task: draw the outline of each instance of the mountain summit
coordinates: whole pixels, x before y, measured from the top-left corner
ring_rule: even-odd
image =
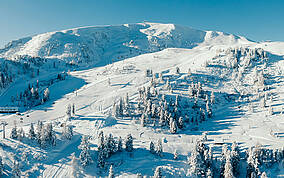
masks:
[[[20,56],[24,56],[59,59],[68,62],[73,61],[79,64],[85,62],[91,62],[98,63],[102,62],[107,63],[112,61],[116,61],[146,53],[159,51],[168,48],[186,48],[190,49],[197,46],[220,45],[231,45],[249,43],[251,42],[245,38],[221,32],[197,30],[191,28],[173,24],[150,23],[146,22],[145,23],[99,26],[82,27],[59,31],[45,33],[13,41],[7,44],[4,48],[0,50],[0,57],[12,60],[17,60]]]

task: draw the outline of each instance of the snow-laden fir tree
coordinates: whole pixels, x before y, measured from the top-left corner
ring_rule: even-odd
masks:
[[[43,122],[42,121],[38,121],[37,126],[37,135],[36,133],[38,143],[41,145],[41,142],[40,144],[41,140],[41,136],[43,128]]]
[[[18,136],[17,131],[17,126],[15,121],[14,126],[11,131],[10,138],[15,139],[17,139]]]
[[[151,140],[150,143],[150,153],[154,154],[155,152],[155,147],[153,142]]]
[[[232,167],[230,154],[227,154],[226,161],[224,168],[224,174],[223,172],[224,178],[234,178],[233,171],[233,167]]]
[[[121,135],[118,140],[117,147],[117,151],[120,152],[123,150],[123,147]]]
[[[105,152],[106,154],[105,148],[101,150],[100,149],[98,153],[97,166],[100,168],[104,168],[105,164],[106,156]]]
[[[229,153],[230,155],[230,151],[229,151],[227,146],[225,143],[222,147],[221,157],[220,160],[220,165],[221,163],[220,168],[220,173],[223,178],[224,176],[224,172],[227,156]]]
[[[162,170],[160,166],[156,167],[153,178],[162,178]]]
[[[237,143],[235,142],[234,141],[231,147],[231,159],[233,170],[233,174],[236,178],[239,175],[240,171],[240,151]]]
[[[160,140],[159,138],[156,149],[156,154],[161,157],[162,157],[163,153],[163,150],[161,138]]]
[[[100,151],[104,149],[105,144],[104,139],[104,135],[102,130],[99,134],[98,139],[98,151]]]
[[[192,177],[205,177],[206,172],[205,168],[206,169],[201,153],[199,152],[195,149],[194,149],[189,160],[190,168],[188,171],[188,175]]]
[[[124,104],[123,100],[121,97],[119,101],[118,108],[119,116],[123,116]]]
[[[90,155],[90,148],[89,137],[84,135],[81,140],[81,142],[79,146],[78,147],[81,151],[79,158],[80,162],[82,166],[86,166],[92,163],[92,159]]]
[[[69,103],[66,109],[66,112],[67,120],[70,120],[71,118],[71,106]]]
[[[73,178],[77,178],[79,175],[79,167],[78,160],[75,155],[75,153],[72,153],[71,156],[71,177]]]
[[[17,139],[21,141],[25,136],[25,134],[23,128],[22,127],[18,129],[17,132]]]
[[[36,139],[36,136],[33,123],[30,124],[30,125],[28,137],[30,137],[28,138],[32,140]]]
[[[170,132],[173,134],[177,132],[177,125],[176,120],[171,117],[170,120]]]
[[[133,136],[132,138],[131,134],[128,134],[125,141],[125,150],[129,152],[132,152],[133,150]]]
[[[72,107],[72,114],[74,117],[75,113],[75,104],[73,102]]]
[[[49,100],[50,92],[48,88],[47,88],[44,90],[43,97],[44,102],[48,100]]]
[[[254,152],[252,148],[250,147],[248,150],[247,165],[247,177],[255,176],[256,178],[256,170],[257,172],[256,168],[257,166],[255,164]]]
[[[110,133],[107,139],[106,140],[106,144],[107,150],[109,155],[111,155],[116,152],[117,149],[115,141],[111,133]]]
[[[19,167],[19,163],[18,162],[14,160],[12,167],[12,174],[13,178],[20,178],[21,176],[21,171]]]
[[[53,131],[53,127],[51,123],[47,123],[44,129],[44,134],[46,135],[45,138],[47,142],[53,146],[57,145],[56,144],[56,134],[54,130]]]
[[[72,126],[66,124],[66,123],[63,125],[63,129],[62,136],[66,139],[71,140],[73,136],[73,131]]]
[[[163,107],[162,107],[159,114],[159,122],[160,126],[164,126],[165,124],[165,118],[164,111]]]
[[[214,104],[215,102],[215,96],[213,91],[212,90],[210,100],[211,104]]]
[[[178,121],[178,126],[181,130],[182,129],[184,128],[184,124],[183,119],[181,116]]]
[[[113,168],[112,164],[109,169],[109,173],[108,178],[114,178]]]

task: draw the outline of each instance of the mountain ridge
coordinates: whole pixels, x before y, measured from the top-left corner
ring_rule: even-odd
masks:
[[[13,41],[7,44],[4,48],[0,50],[0,57],[12,60],[17,60],[19,56],[26,56],[48,58],[55,58],[69,62],[73,62],[77,64],[87,62],[93,62],[98,63],[106,59],[109,63],[123,59],[151,52],[156,52],[168,48],[186,48],[190,49],[197,46],[218,45],[233,45],[241,43],[253,43],[244,37],[234,35],[221,32],[196,30],[190,27],[172,24],[152,23],[145,22],[143,23],[116,25],[96,26],[79,27],[75,28],[45,33]]]

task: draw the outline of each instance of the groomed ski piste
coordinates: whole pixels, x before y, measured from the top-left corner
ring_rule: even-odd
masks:
[[[3,176],[9,177],[15,174],[15,163],[17,161],[21,176],[38,177],[108,177],[111,164],[115,177],[153,176],[157,167],[161,168],[161,175],[167,177],[193,177],[191,159],[196,145],[200,141],[212,149],[215,163],[219,166],[218,160],[222,158],[222,147],[227,144],[230,149],[233,142],[237,143],[242,153],[239,177],[246,177],[247,171],[245,152],[252,147],[283,150],[284,140],[284,77],[284,42],[254,42],[244,38],[220,32],[202,31],[170,24],[142,23],[128,25],[100,27],[87,27],[43,34],[16,42],[0,51],[2,59],[22,62],[23,56],[46,58],[47,62],[39,66],[40,74],[35,76],[19,75],[7,88],[3,88],[0,97],[0,106],[19,106],[21,110],[20,114],[1,114],[0,121],[8,124],[5,129],[6,138],[2,140],[2,129],[0,153],[4,165]],[[139,111],[138,103],[142,101],[140,91],[150,86],[151,99],[159,108],[158,101],[166,101],[170,107],[179,97],[180,115],[185,120],[182,128],[177,128],[174,134],[171,126],[163,125],[150,117],[148,112],[146,121],[142,120],[147,109]],[[15,97],[26,89],[29,84],[34,86],[56,78],[57,74],[65,71],[63,80],[55,80],[48,87],[50,93],[47,101],[34,106],[25,106],[20,102],[11,101],[11,97]],[[106,159],[103,167],[98,166],[100,137],[102,130],[105,137],[111,133],[116,140],[121,136],[123,140],[123,150],[112,154]],[[43,146],[28,136],[31,122],[37,130],[39,120],[45,125],[51,123],[56,137],[56,145],[48,144]],[[279,161],[269,167],[260,166],[259,175],[264,172],[270,177],[284,177],[283,154]],[[81,165],[79,158],[82,150],[78,148],[84,135],[88,137],[91,160],[86,166]],[[209,97],[212,117],[206,117],[202,120],[198,120]],[[162,154],[151,154],[149,145],[151,141],[157,146],[158,141],[162,143]],[[124,143],[128,133],[133,137],[133,152],[126,151]],[[16,125],[17,129],[23,128],[25,134],[11,139],[10,134]],[[73,135],[70,139],[66,139],[63,133],[67,126],[72,127]],[[196,96],[189,91],[198,85],[202,87],[202,94]],[[115,111],[122,99],[127,107],[122,108],[122,114]],[[66,114],[68,106],[74,105],[74,112],[71,117]],[[77,165],[72,159],[72,153],[75,154]],[[47,87],[42,84],[41,93]],[[178,159],[174,159],[176,151]]]

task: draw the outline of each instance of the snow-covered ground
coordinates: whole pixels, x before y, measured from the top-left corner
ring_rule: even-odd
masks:
[[[142,53],[129,53],[118,61],[107,65],[110,61],[101,62],[101,66],[82,69],[71,71],[65,80],[57,82],[50,86],[50,100],[41,105],[29,109],[20,116],[15,114],[1,114],[0,121],[7,121],[6,136],[10,134],[15,122],[27,132],[31,123],[42,121],[46,123],[53,122],[55,131],[60,135],[62,131],[61,123],[66,122],[66,106],[74,104],[76,108],[76,115],[67,123],[74,127],[75,134],[69,142],[60,137],[57,146],[40,149],[37,144],[26,139],[21,142],[10,138],[0,140],[3,145],[0,152],[6,165],[5,175],[11,175],[12,160],[15,154],[20,157],[23,152],[27,152],[30,156],[28,165],[22,165],[24,172],[31,172],[30,176],[51,177],[71,177],[71,152],[79,156],[78,146],[82,135],[91,135],[91,152],[93,159],[97,157],[97,146],[99,132],[110,133],[116,138],[120,136],[124,139],[130,132],[133,137],[135,151],[131,154],[124,152],[113,155],[107,162],[108,167],[113,164],[115,176],[126,177],[136,177],[137,172],[143,175],[152,176],[156,166],[162,166],[164,175],[168,177],[185,177],[188,169],[187,157],[191,152],[196,141],[204,132],[208,134],[207,144],[213,146],[214,154],[220,154],[221,146],[215,143],[226,143],[230,146],[233,141],[237,141],[242,149],[257,145],[261,145],[266,148],[282,148],[284,144],[284,128],[283,111],[284,93],[283,66],[284,43],[279,42],[253,43],[244,38],[217,32],[205,32],[168,24],[153,24],[144,23],[135,25],[79,28],[35,36],[29,41],[15,48],[8,49],[2,53],[2,57],[11,58],[22,54],[34,56],[47,57],[67,60],[74,58],[78,59],[78,45],[82,39],[89,40],[95,36],[95,40],[88,44],[92,50],[88,50],[89,59],[108,60],[118,56],[116,52],[136,48]],[[155,73],[160,73],[176,81],[181,81],[181,85],[185,85],[187,89],[176,87],[171,93],[164,89],[165,81],[160,83],[159,87],[160,93],[168,94],[174,96],[178,95],[188,98],[188,87],[191,82],[200,81],[205,90],[216,92],[216,102],[213,107],[213,118],[199,124],[197,130],[189,129],[179,130],[177,134],[171,134],[168,130],[151,127],[142,127],[138,120],[130,117],[118,118],[109,117],[113,104],[128,93],[130,101],[134,105],[138,97],[138,88],[151,85],[151,78],[145,76],[146,69],[151,69]],[[267,64],[256,62],[243,69],[243,78],[238,82],[235,75],[239,75],[239,71],[225,68],[222,64],[232,63],[230,53],[223,52],[234,47],[253,48],[262,48],[267,52],[268,58]],[[5,105],[11,97],[25,88],[28,82],[33,83],[50,78],[61,71],[56,71],[44,73],[29,81],[19,79],[8,88],[0,97],[0,105]],[[266,85],[270,90],[255,92],[254,85],[254,70],[261,70],[265,72]],[[90,177],[107,176],[107,170],[97,168],[96,163],[81,169],[83,177]],[[152,155],[149,151],[149,141],[156,142],[162,138],[164,157]],[[266,93],[269,99],[266,104],[273,107],[273,116],[268,111],[268,107],[261,107],[261,99]],[[58,44],[58,48],[51,54],[47,54],[46,47],[52,45],[55,40]],[[268,172],[271,177],[284,176],[284,170]],[[173,156],[175,149],[180,154],[179,159],[174,160]],[[121,33],[129,39],[118,39]],[[180,68],[181,74],[176,74],[176,67]],[[103,40],[109,41],[103,44],[97,44]],[[164,43],[168,44],[158,49],[160,45]],[[104,52],[98,52],[104,45]],[[190,67],[192,75],[187,74]],[[229,96],[238,96],[231,100]],[[129,27],[135,29],[128,31]],[[141,34],[145,35],[142,40]]]

